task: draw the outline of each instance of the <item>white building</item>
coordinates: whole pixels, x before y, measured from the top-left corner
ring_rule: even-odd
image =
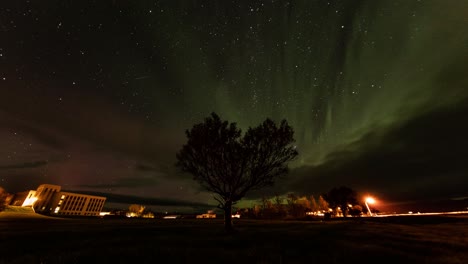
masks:
[[[66,192],[61,192],[61,187],[57,185],[46,184],[42,184],[35,190],[18,194],[18,198],[14,200],[13,204],[29,207],[33,208],[35,212],[56,215],[69,215],[92,216],[98,216],[102,209],[106,199],[105,197]]]

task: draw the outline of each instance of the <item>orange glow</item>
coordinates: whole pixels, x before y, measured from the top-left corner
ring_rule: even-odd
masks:
[[[34,204],[38,199],[37,197],[32,197],[25,199],[25,200],[22,205],[23,206],[33,206]]]
[[[369,216],[371,216],[372,218],[373,215],[370,209],[368,204],[374,204],[376,202],[374,198],[370,197],[367,197],[365,200],[365,204],[368,211]]]
[[[375,199],[371,197],[367,197],[365,201],[367,202],[365,203],[374,204],[375,203]]]

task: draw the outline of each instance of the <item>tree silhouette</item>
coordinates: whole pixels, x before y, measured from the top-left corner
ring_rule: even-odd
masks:
[[[134,217],[141,217],[143,214],[145,210],[145,206],[137,204],[131,204],[128,210],[131,216]]]
[[[8,194],[1,186],[0,189],[0,212],[4,210],[6,207],[6,201]]]
[[[319,210],[323,212],[328,211],[329,207],[329,205],[327,201],[322,197],[324,196],[319,196],[318,204]]]
[[[314,196],[312,194],[310,197],[310,207],[311,211],[315,213],[319,210],[319,206],[318,206]]]
[[[286,174],[288,170],[287,163],[295,158],[298,154],[294,145],[293,130],[284,119],[278,127],[272,120],[268,119],[255,128],[249,128],[242,138],[240,129],[237,128],[236,124],[221,120],[217,114],[213,113],[204,122],[194,125],[191,130],[185,131],[188,141],[177,154],[177,166],[184,172],[190,173],[206,190],[215,193],[214,197],[219,203],[219,207],[224,210],[225,218],[225,227],[228,232],[232,230],[231,214],[232,206],[246,195],[248,191],[272,185],[276,178]]]
[[[324,195],[324,199],[329,203],[329,206],[335,210],[340,206],[343,214],[343,217],[346,217],[349,209],[349,204],[353,205],[357,203],[357,195],[355,191],[350,188],[343,186],[342,187],[336,188],[331,189],[328,193]]]

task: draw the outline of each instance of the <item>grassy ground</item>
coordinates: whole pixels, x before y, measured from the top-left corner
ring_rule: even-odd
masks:
[[[229,236],[223,232],[222,220],[215,219],[138,220],[130,219],[73,219],[61,220],[41,218],[13,218],[3,217],[0,213],[0,263],[86,263],[90,262],[119,263],[155,263],[169,260],[174,263],[362,263],[468,263],[468,218],[458,217],[420,217],[368,219],[323,222],[319,221],[272,221],[236,219],[235,226],[238,232]]]

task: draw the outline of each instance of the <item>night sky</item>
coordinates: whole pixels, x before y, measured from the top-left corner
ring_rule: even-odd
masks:
[[[224,119],[235,122],[244,130],[269,118],[278,121],[285,119],[294,127],[299,157],[290,165],[291,173],[272,188],[250,194],[243,203],[247,205],[262,195],[293,193],[317,196],[333,187],[349,186],[363,193],[370,193],[387,204],[468,197],[468,2],[463,0],[318,1],[314,0],[290,1],[116,1],[3,1],[0,5],[0,186],[11,192],[34,189],[41,183],[59,184],[65,190],[95,192],[114,197],[116,201],[150,205],[157,209],[164,205],[215,204],[211,194],[204,192],[189,175],[181,175],[174,166],[176,153],[186,141],[184,131],[214,111]]]

